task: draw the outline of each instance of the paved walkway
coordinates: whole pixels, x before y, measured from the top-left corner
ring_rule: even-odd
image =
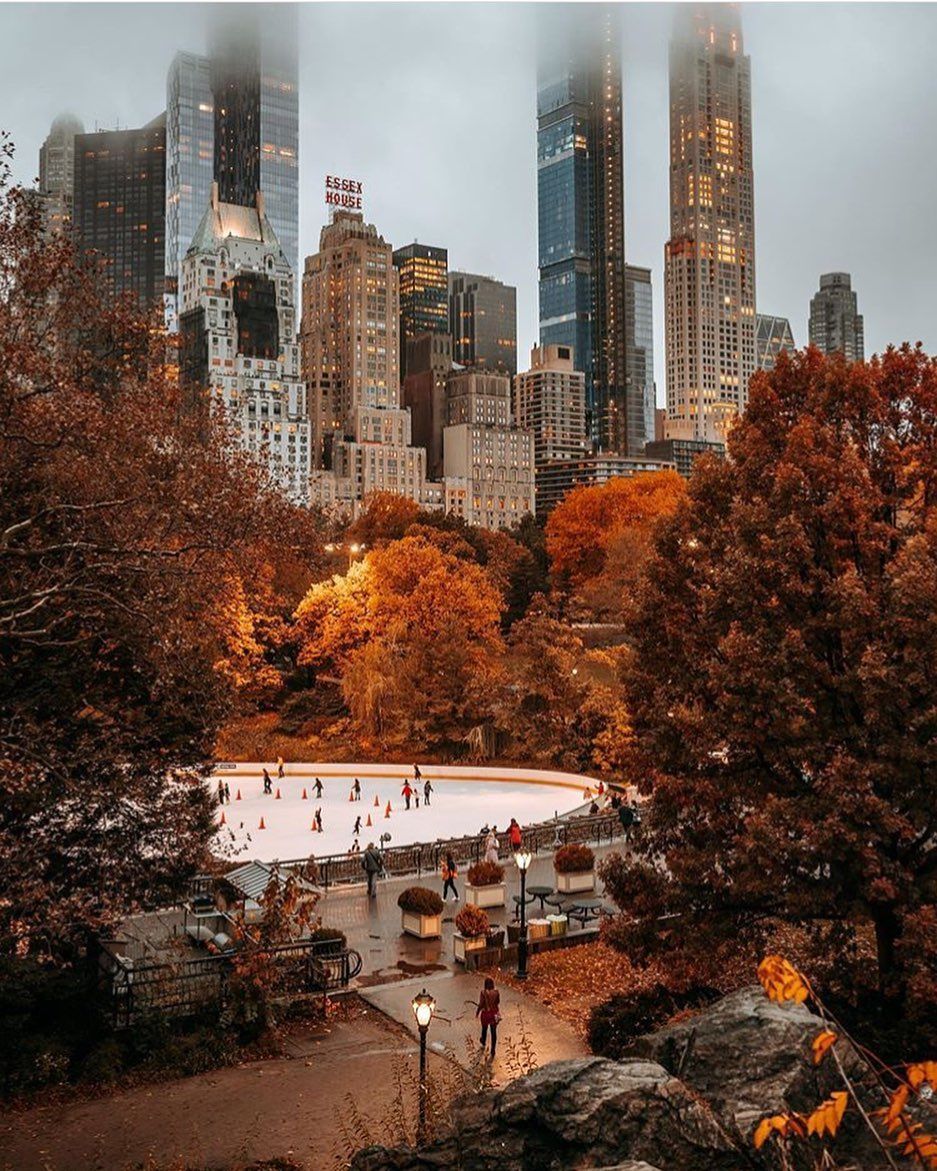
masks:
[[[453,949],[454,918],[463,903],[447,902],[444,907],[442,940],[420,940],[401,933],[401,915],[396,898],[407,886],[422,885],[441,893],[443,880],[437,875],[424,875],[420,880],[415,877],[382,881],[378,885],[377,898],[369,901],[364,886],[332,888],[319,902],[318,909],[324,925],[340,928],[346,935],[350,947],[359,951],[363,960],[361,983],[366,985],[445,970],[454,964]],[[492,925],[504,925],[514,918],[513,894],[519,894],[519,877],[515,864],[511,861],[504,863],[507,907],[487,909]],[[542,855],[532,860],[527,879],[527,885],[556,885],[551,855]],[[620,840],[612,844],[594,848],[597,859],[625,847]],[[463,896],[465,874],[463,870],[456,881],[459,892]],[[597,877],[595,895],[600,896],[604,889]],[[528,905],[528,918],[532,912],[539,904]]]

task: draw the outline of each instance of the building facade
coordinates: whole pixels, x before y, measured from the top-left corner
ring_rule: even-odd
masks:
[[[69,114],[63,114],[55,119],[39,151],[39,181],[38,190],[42,198],[46,229],[53,233],[63,233],[70,228],[74,201],[75,137],[84,133],[84,127],[80,120]]]
[[[534,438],[534,458],[537,471],[546,463],[568,459],[581,460],[590,449],[586,428],[586,381],[584,373],[576,369],[574,353],[570,347],[562,345],[549,345],[532,348],[529,371],[517,373],[514,384],[514,419],[518,427],[532,431]]]
[[[713,455],[721,459],[725,458],[726,449],[723,443],[698,440],[671,438],[664,438],[648,444],[646,448],[647,458],[660,460],[673,467],[684,478],[690,478],[696,460],[704,455]]]
[[[265,10],[262,24],[246,5],[233,25],[227,15],[214,31],[209,56],[178,52],[167,77],[166,257],[167,291],[167,317],[172,325],[182,261],[207,206],[212,182],[217,180],[222,201],[251,206],[258,189],[265,195],[267,214],[294,274],[299,274],[298,229],[298,67],[295,48],[295,13],[287,5]]]
[[[650,269],[631,265],[625,265],[625,325],[627,340],[626,356],[627,370],[627,386],[629,402],[641,402],[643,415],[642,431],[643,444],[654,439],[655,431],[656,391],[654,372],[653,296]]]
[[[719,441],[747,402],[748,382],[756,367],[755,249],[750,61],[744,53],[739,12],[735,5],[681,5],[670,50],[670,238],[665,247],[665,317],[668,429],[674,437]]]
[[[538,211],[541,344],[560,344],[572,349],[586,378],[590,426],[593,440],[602,450],[639,454],[647,438],[643,388],[629,385],[627,292],[626,288],[620,12],[612,6],[599,10],[596,18],[577,11],[574,24],[552,29],[541,49],[538,84]]]
[[[794,351],[795,345],[789,321],[785,318],[761,314],[756,315],[756,363],[759,370],[770,371],[775,368],[778,355],[783,351]]]
[[[254,208],[223,203],[213,183],[209,204],[182,263],[180,375],[191,405],[221,411],[234,426],[238,444],[267,468],[278,487],[298,505],[309,504],[311,433],[295,328],[293,274],[266,213],[262,194],[256,194]]]
[[[448,333],[449,325],[448,294],[448,254],[446,249],[414,243],[393,251],[393,261],[399,276],[401,379],[406,376],[409,348],[408,344],[419,335],[427,333]]]
[[[453,368],[451,336],[447,333],[427,333],[419,334],[406,342],[407,372],[403,380],[402,391],[403,405],[410,411],[413,443],[427,450],[427,475],[434,480],[440,479],[443,474],[443,458],[442,435],[446,420],[446,386],[448,377]]]
[[[555,506],[574,488],[603,484],[616,477],[628,477],[675,468],[673,462],[648,456],[632,457],[608,453],[594,453],[575,459],[549,462],[537,468],[536,487],[536,516],[539,521],[544,521]]]
[[[819,290],[811,300],[809,322],[809,342],[828,355],[841,351],[849,362],[864,361],[864,320],[858,311],[857,294],[852,290],[850,273],[837,272],[821,275]]]
[[[516,345],[516,289],[492,278],[460,272],[451,272],[449,276],[449,331],[453,340],[453,360],[463,367],[495,372],[512,378],[517,368]]]
[[[74,137],[74,201],[72,221],[77,243],[83,251],[95,253],[103,266],[103,276],[113,295],[132,293],[147,309],[162,303],[164,284],[165,220],[165,155],[166,119],[164,113],[140,129],[79,134]]]
[[[511,528],[526,514],[534,512],[534,436],[530,430],[511,425],[511,382],[507,376],[475,370],[455,370],[448,376],[446,391],[446,426],[443,432],[443,458],[448,510],[457,512],[471,524],[493,530]],[[454,507],[452,498],[461,492],[462,508]]]

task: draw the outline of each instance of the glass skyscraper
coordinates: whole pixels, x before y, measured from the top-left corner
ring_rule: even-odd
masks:
[[[181,51],[174,58],[167,81],[166,263],[168,320],[173,321],[181,262],[208,205],[212,180],[218,181],[221,201],[253,207],[257,190],[264,192],[267,215],[295,276],[298,272],[298,82],[295,30],[283,26],[295,18],[288,5],[264,11],[260,24],[253,6],[245,6],[235,22],[217,26],[208,57]]]
[[[423,333],[447,333],[449,328],[448,273],[448,254],[447,249],[414,243],[393,251],[393,263],[399,273],[401,380],[407,371],[407,344]]]
[[[648,440],[653,440],[655,432],[656,388],[654,376],[653,351],[653,301],[650,269],[629,265],[625,266],[626,298],[626,331],[629,342],[627,352],[627,382],[630,401],[642,403],[644,432]]]

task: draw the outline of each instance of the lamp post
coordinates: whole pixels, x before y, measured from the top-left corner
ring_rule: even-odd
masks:
[[[526,917],[526,873],[531,860],[531,853],[523,848],[515,853],[515,861],[520,874],[520,926],[518,938],[518,957],[517,978],[523,980],[527,978],[527,965],[528,947]]]
[[[426,1069],[426,1039],[428,1028],[433,1016],[436,1005],[435,999],[424,989],[412,1000],[412,1009],[418,1026],[420,1038],[419,1087],[419,1110],[417,1134],[418,1146],[426,1142],[426,1114],[427,1092]]]

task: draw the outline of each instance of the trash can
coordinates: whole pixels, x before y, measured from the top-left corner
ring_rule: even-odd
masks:
[[[567,933],[568,920],[566,914],[551,914],[547,916],[547,920],[550,926],[550,936],[561,936]]]

